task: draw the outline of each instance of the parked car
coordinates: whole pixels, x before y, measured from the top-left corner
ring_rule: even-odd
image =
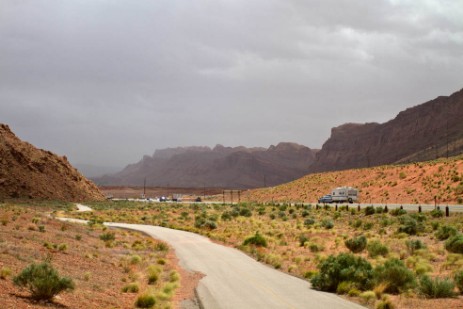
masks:
[[[323,197],[319,198],[318,202],[321,203],[333,203],[334,201],[332,195],[324,195]]]

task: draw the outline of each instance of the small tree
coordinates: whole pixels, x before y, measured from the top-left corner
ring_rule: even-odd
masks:
[[[31,264],[24,269],[23,269],[21,273],[13,279],[14,284],[27,289],[31,292],[32,298],[39,300],[51,300],[56,295],[63,291],[72,290],[75,288],[74,283],[71,278],[65,277],[60,277],[57,271],[53,268],[51,264],[47,262],[44,262],[40,264]]]

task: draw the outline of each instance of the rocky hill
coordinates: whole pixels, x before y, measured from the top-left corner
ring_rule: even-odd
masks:
[[[80,174],[76,169],[71,166],[66,157],[60,157],[49,151],[38,149],[26,142],[21,141],[10,129],[6,124],[0,124],[0,199],[19,198],[49,199],[71,201],[96,200],[104,199],[103,195],[95,185]]]
[[[384,204],[399,203],[422,203],[433,204],[436,197],[438,203],[463,204],[463,155],[447,159],[443,158],[431,161],[394,165],[385,165],[376,167],[310,174],[294,181],[286,184],[270,188],[255,189],[241,194],[244,200],[256,202],[307,202],[314,203],[322,196],[331,192],[333,188],[341,186],[352,186],[360,189],[360,203],[380,203]]]
[[[396,118],[383,124],[374,123],[360,124],[345,124],[332,129],[331,135],[317,154],[315,162],[311,166],[308,172],[315,172],[339,170],[352,168],[376,166],[393,163],[401,163],[430,160],[440,157],[445,157],[463,153],[463,89],[449,96],[442,96],[433,100],[406,110],[399,113]]]
[[[272,146],[267,149],[263,148],[229,147],[218,145],[212,149],[208,147],[197,147],[175,148],[156,150],[152,157],[146,156],[136,164],[129,165],[119,173],[94,179],[99,185],[143,185],[145,177],[147,186],[204,187],[241,188],[250,188],[276,185],[296,179],[308,173],[308,168],[315,158],[316,150],[312,150],[304,146],[292,143],[281,143],[276,146]]]

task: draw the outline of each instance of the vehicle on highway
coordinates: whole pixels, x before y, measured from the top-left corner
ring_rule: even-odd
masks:
[[[358,200],[358,196],[359,194],[358,189],[351,187],[339,187],[332,190],[332,194],[331,195],[334,202],[337,203],[347,202],[350,203],[357,202]]]
[[[334,201],[332,197],[332,195],[328,195],[330,194],[326,195],[322,196],[324,197],[319,198],[318,202],[321,203],[333,203]]]

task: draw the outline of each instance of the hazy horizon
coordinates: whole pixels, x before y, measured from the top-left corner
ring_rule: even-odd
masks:
[[[68,157],[73,164],[120,167],[136,162],[158,149],[192,146],[268,147],[283,142],[292,142],[319,149],[329,136],[331,128],[349,122],[386,122],[405,109],[460,90],[463,86],[463,1],[402,1],[396,0],[368,1],[300,0],[242,1],[106,1],[0,0],[0,122],[8,124],[19,137],[37,146]]]

